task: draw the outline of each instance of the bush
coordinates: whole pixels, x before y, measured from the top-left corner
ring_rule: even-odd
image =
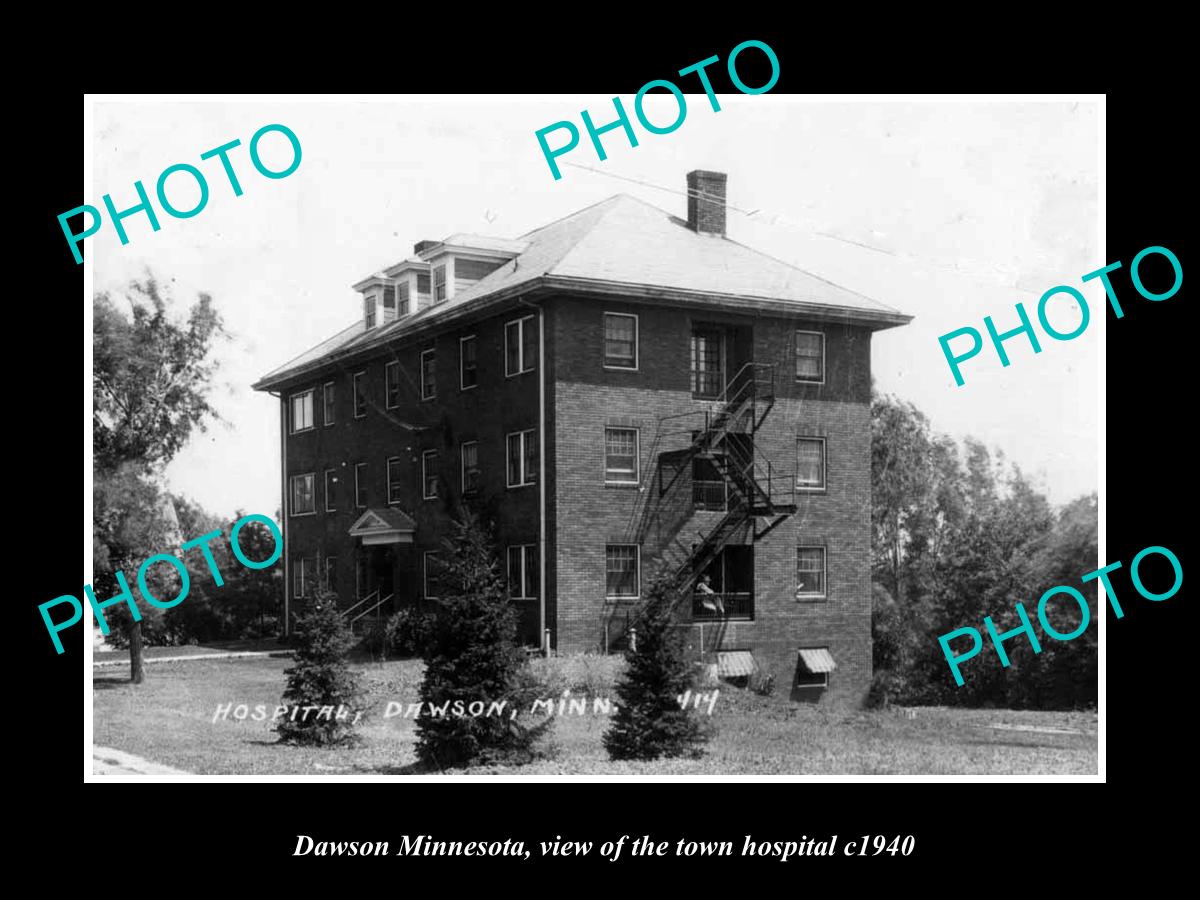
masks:
[[[353,641],[335,596],[319,587],[302,613],[297,617],[294,631],[295,665],[285,670],[288,679],[282,705],[289,707],[317,707],[317,712],[290,713],[277,724],[276,729],[284,742],[324,745],[345,741],[353,737],[354,723],[362,694],[357,675],[349,669],[346,655]]]
[[[399,657],[421,657],[435,627],[435,617],[429,613],[410,608],[403,608],[390,617],[386,624],[386,635],[390,649]]]
[[[538,757],[533,744],[550,728],[553,719],[529,726],[526,711],[537,691],[522,650],[515,645],[516,613],[499,576],[490,541],[474,514],[464,510],[453,541],[447,541],[449,559],[440,567],[439,579],[443,587],[434,629],[423,646],[426,664],[419,697],[427,709],[449,703],[472,704],[481,700],[487,709],[495,702],[505,701],[518,715],[465,715],[423,716],[417,720],[417,755],[424,765],[439,768],[490,763],[520,764]]]
[[[626,651],[627,669],[616,689],[620,703],[602,740],[611,758],[652,760],[660,757],[701,756],[703,745],[711,736],[711,727],[700,722],[690,709],[682,709],[677,698],[692,687],[696,669],[686,658],[681,630],[673,627],[675,593],[660,577],[649,588],[646,599],[636,610],[631,625],[636,631],[636,648]]]

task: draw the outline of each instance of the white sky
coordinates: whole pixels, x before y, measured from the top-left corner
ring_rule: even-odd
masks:
[[[714,114],[703,95],[688,95],[688,118],[672,135],[650,135],[633,120],[640,144],[632,149],[619,129],[602,136],[609,159],[599,162],[584,131],[578,148],[558,159],[564,178],[553,181],[533,132],[563,118],[580,123],[579,111],[587,107],[597,125],[611,121],[612,97],[392,98],[385,102],[99,102],[95,109],[95,207],[108,192],[119,210],[137,203],[132,183],[139,178],[152,198],[159,173],[172,163],[189,162],[206,174],[211,192],[207,208],[191,219],[172,219],[157,206],[161,230],[153,233],[143,213],[124,220],[131,243],[122,248],[109,221],[85,244],[94,261],[95,290],[116,289],[149,269],[185,303],[209,291],[234,338],[218,350],[221,364],[214,400],[228,422],[196,436],[166,470],[169,486],[223,517],[237,509],[272,514],[279,505],[278,400],[248,388],[258,377],[353,322],[362,310],[352,283],[410,254],[414,242],[465,231],[513,237],[617,193],[628,193],[684,217],[685,196],[608,177],[618,175],[683,192],[687,170],[702,168],[727,172],[729,205],[758,214],[728,213],[729,237],[916,316],[910,325],[876,334],[872,356],[877,386],[915,402],[940,430],[997,445],[1058,504],[1097,488],[1097,375],[1104,302],[1098,280],[1082,286],[1079,276],[1105,265],[1098,248],[1098,111],[1095,103],[902,102],[821,102],[769,95],[718,95],[722,109]],[[1092,323],[1079,339],[1059,343],[1038,332],[1044,352],[1035,356],[1024,336],[1005,343],[1013,364],[1003,369],[990,348],[964,365],[965,386],[956,387],[936,338],[991,314],[1002,332],[1018,324],[1014,304],[1021,300],[1034,322],[1040,293],[1060,283],[1081,289],[1092,309]],[[285,124],[299,136],[304,158],[295,173],[278,181],[259,176],[247,156],[250,135],[269,122]],[[245,194],[235,199],[217,160],[200,161],[199,154],[236,138],[243,142],[230,156]],[[267,166],[282,170],[291,158],[285,138],[273,133],[260,145]],[[172,175],[167,196],[180,209],[193,207],[198,193],[186,175]],[[666,94],[645,107],[652,123],[674,119],[674,101]],[[1051,322],[1070,332],[1079,314],[1060,298]]]

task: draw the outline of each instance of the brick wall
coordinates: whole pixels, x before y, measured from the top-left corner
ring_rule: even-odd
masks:
[[[779,691],[792,693],[799,647],[828,647],[837,664],[826,691],[797,690],[795,698],[837,703],[860,703],[870,683],[870,582],[869,333],[861,329],[776,319],[713,315],[705,311],[702,320],[753,329],[752,357],[777,364],[779,399],[756,438],[757,452],[788,477],[794,476],[797,436],[824,437],[827,445],[827,485],[824,492],[800,495],[797,512],[755,545],[755,622],[703,626],[706,649],[752,649],[761,666],[774,673]],[[558,649],[566,652],[597,649],[604,645],[606,624],[611,634],[622,631],[628,606],[605,601],[604,544],[633,541],[647,505],[658,503],[652,472],[657,453],[686,447],[690,441],[686,419],[660,425],[661,417],[714,408],[711,404],[691,397],[689,336],[695,315],[683,310],[561,298],[555,300],[555,431],[559,546],[556,554]],[[642,489],[604,485],[604,426],[638,427]],[[635,373],[603,368],[603,312],[636,312],[639,316],[640,366]],[[794,382],[794,329],[822,330],[826,335],[826,373],[824,385]],[[828,583],[824,601],[796,601],[796,548],[801,545],[826,546]],[[645,584],[663,537],[651,531],[642,555],[642,580]],[[662,513],[688,527],[708,528],[671,508]],[[700,648],[701,627],[692,625],[688,636],[695,650]]]

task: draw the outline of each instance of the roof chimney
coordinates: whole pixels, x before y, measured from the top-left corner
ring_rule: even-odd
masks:
[[[693,170],[687,174],[688,212],[688,226],[696,232],[724,236],[726,229],[726,185],[727,177],[725,173],[701,170]]]

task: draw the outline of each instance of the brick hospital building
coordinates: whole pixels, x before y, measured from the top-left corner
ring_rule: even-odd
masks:
[[[725,238],[725,175],[696,170],[688,175],[686,219],[620,194],[512,240],[464,234],[417,242],[411,255],[353,285],[364,299],[359,321],[255,383],[279,398],[288,621],[319,582],[330,586],[355,624],[438,597],[438,554],[459,504],[470,504],[492,525],[524,642],[557,653],[615,650],[625,646],[629,613],[660,565],[683,589],[682,620],[694,652],[735,677],[756,667],[797,700],[861,701],[871,677],[869,348],[873,331],[906,323],[911,317]]]

